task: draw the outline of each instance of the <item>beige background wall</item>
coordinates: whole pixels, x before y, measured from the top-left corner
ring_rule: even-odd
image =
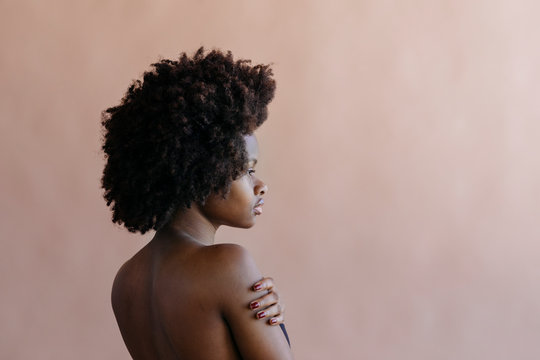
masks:
[[[287,307],[287,324],[297,359],[538,359],[540,331],[540,163],[540,44],[539,2],[518,0],[308,1],[29,1],[0,1],[0,187],[0,301],[0,359],[128,359],[109,304],[110,285],[117,268],[152,236],[136,236],[112,225],[99,185],[103,162],[100,152],[99,112],[118,102],[128,85],[160,57],[175,57],[182,50],[192,52],[201,45],[232,50],[237,57],[251,58],[256,62],[273,62],[278,88],[268,121],[258,133],[263,152],[259,172],[270,186],[264,215],[253,230],[225,229],[219,236],[220,242],[235,241],[248,247],[264,273],[275,277]]]

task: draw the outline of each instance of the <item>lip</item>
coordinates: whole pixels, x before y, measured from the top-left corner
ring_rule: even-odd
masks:
[[[257,215],[261,215],[263,211],[262,212],[262,208],[264,204],[264,200],[262,199],[260,199],[254,207],[253,209],[255,214]]]

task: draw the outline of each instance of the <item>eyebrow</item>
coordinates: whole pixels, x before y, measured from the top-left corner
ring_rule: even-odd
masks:
[[[249,159],[249,162],[253,162],[253,165],[256,165],[257,163],[257,159],[255,158],[251,158],[253,159]]]

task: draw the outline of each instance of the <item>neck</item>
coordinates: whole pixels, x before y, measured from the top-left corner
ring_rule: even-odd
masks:
[[[188,239],[193,240],[204,245],[210,245],[214,244],[215,234],[219,226],[214,224],[206,217],[201,212],[199,206],[193,204],[191,208],[182,210],[177,212],[168,224],[158,231],[156,235],[169,237],[175,239]]]

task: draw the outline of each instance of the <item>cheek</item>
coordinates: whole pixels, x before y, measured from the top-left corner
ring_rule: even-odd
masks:
[[[253,190],[251,189],[250,178],[242,177],[232,183],[231,188],[230,195],[230,199],[234,203],[240,206],[245,206],[243,205],[251,204],[253,197]]]
[[[206,203],[203,208],[205,215],[214,222],[235,227],[248,228],[254,225],[255,214],[253,210],[255,195],[253,189],[252,183],[250,178],[243,177],[233,182],[229,191],[225,199],[220,195],[213,195],[208,198]]]

